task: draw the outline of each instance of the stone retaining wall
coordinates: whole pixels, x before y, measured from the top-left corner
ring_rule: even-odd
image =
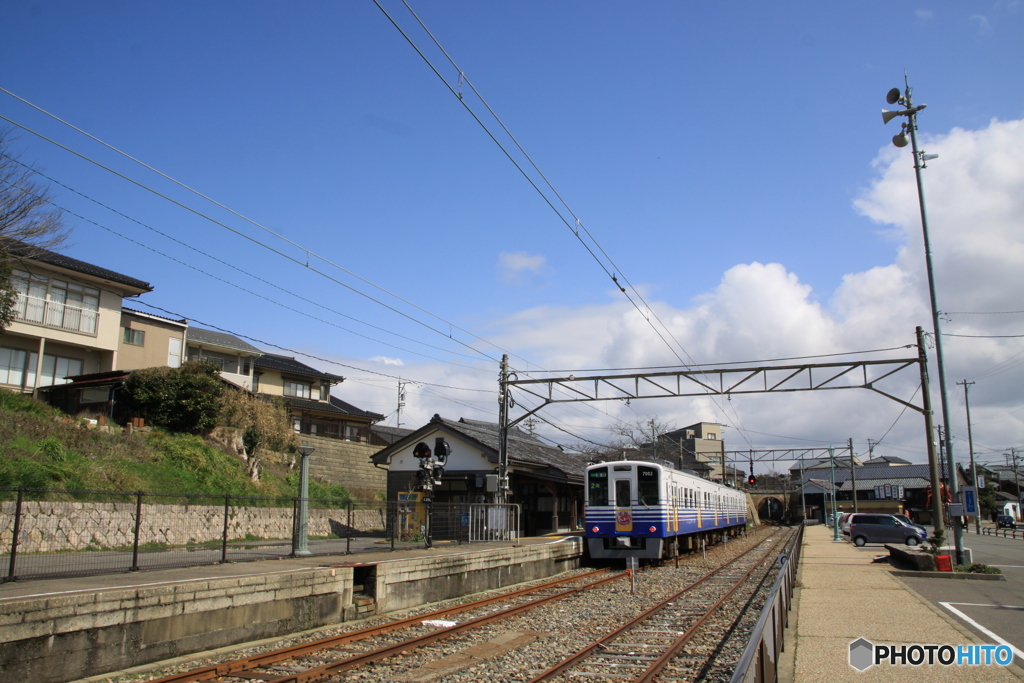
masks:
[[[91,549],[131,548],[134,541],[136,504],[63,501],[27,501],[22,504],[18,549],[20,553],[51,552]],[[140,545],[159,544],[174,546],[222,540],[224,528],[224,505],[169,505],[143,504],[138,538]],[[228,540],[287,539],[292,537],[293,509],[283,507],[228,507]],[[345,535],[349,530],[347,509],[311,509],[308,530],[309,536]],[[385,523],[383,510],[353,509],[351,530],[357,532],[383,531]],[[0,506],[0,551],[10,549],[14,524],[15,502],[5,501]]]

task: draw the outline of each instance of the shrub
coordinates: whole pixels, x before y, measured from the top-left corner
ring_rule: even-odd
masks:
[[[218,366],[210,361],[188,361],[179,368],[158,367],[145,369],[133,372],[126,382],[122,396],[129,412],[144,418],[148,423],[174,432],[197,434],[210,430],[216,425],[221,406],[223,384],[218,375]]]
[[[964,573],[995,574],[1002,574],[1001,568],[993,567],[983,563],[973,563],[971,564],[963,564],[955,565],[954,571]]]

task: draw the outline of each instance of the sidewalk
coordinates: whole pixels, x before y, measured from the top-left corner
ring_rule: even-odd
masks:
[[[790,624],[786,638],[786,651],[780,657],[781,672],[792,672],[784,678],[797,683],[839,682],[910,681],[948,682],[1024,681],[1024,671],[1015,666],[927,665],[891,665],[886,662],[859,671],[849,665],[850,643],[862,637],[874,644],[910,645],[915,644],[957,645],[988,644],[919,596],[890,574],[891,568],[887,562],[873,563],[874,557],[888,554],[882,546],[859,550],[846,541],[834,542],[831,528],[815,525],[806,528]]]

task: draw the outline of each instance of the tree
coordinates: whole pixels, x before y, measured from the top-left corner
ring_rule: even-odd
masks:
[[[41,249],[52,249],[60,245],[67,237],[61,210],[52,205],[49,187],[36,180],[37,174],[34,169],[21,161],[20,156],[13,148],[15,139],[9,130],[0,129],[0,331],[6,329],[13,320],[17,295],[10,282],[11,270],[20,258],[31,258],[34,251]]]
[[[242,430],[242,436],[249,476],[255,481],[259,480],[260,470],[260,457],[263,451],[293,452],[297,444],[297,437],[289,419],[287,406],[282,399],[276,397],[265,399],[233,387],[226,387],[222,397],[222,405],[219,421],[221,425]]]
[[[157,367],[134,371],[126,381],[121,398],[130,413],[143,418],[150,424],[175,432],[198,434],[205,432],[216,426],[221,407],[223,384],[219,377],[219,365],[208,360],[184,362],[180,368]]]

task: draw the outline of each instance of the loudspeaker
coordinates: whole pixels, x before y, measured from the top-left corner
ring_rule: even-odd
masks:
[[[901,94],[899,88],[894,88],[887,92],[886,99],[887,103],[891,105],[895,104],[899,101]]]
[[[895,118],[903,114],[905,111],[891,111],[883,109],[881,114],[882,116],[883,123],[886,124]]]

